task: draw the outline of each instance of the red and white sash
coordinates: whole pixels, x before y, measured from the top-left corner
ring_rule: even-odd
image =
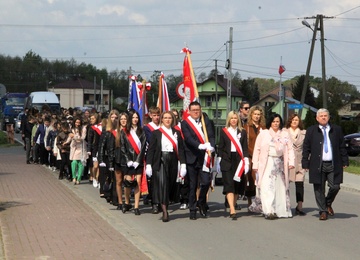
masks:
[[[127,133],[127,137],[136,154],[138,155],[140,153],[141,145],[140,139],[138,137],[135,131],[136,130],[131,129],[130,132],[131,133]]]
[[[179,124],[177,125],[175,125],[174,128],[179,131],[183,139],[184,139],[184,137],[181,129],[181,125]]]
[[[117,132],[117,130],[115,129],[111,131],[114,137],[116,138]]]
[[[92,129],[99,135],[101,135],[102,131],[102,127],[101,122],[100,124],[94,125],[91,126]]]
[[[147,126],[150,130],[152,132],[160,127],[155,124],[156,123],[151,122],[147,124]]]
[[[201,144],[203,144],[205,143],[204,139],[204,135],[202,131],[200,132],[198,126],[194,125],[197,124],[191,120],[190,121],[190,116],[185,119],[194,132],[197,136]],[[210,172],[210,167],[212,166],[213,162],[213,158],[206,152],[205,151],[204,163],[202,169],[202,170],[206,172]]]
[[[236,150],[240,156],[241,159],[239,164],[238,165],[234,175],[233,180],[239,182],[241,181],[242,174],[244,173],[245,165],[244,159],[243,157],[242,148],[240,144],[239,140],[234,139],[234,138],[228,130],[228,129],[224,127],[223,130],[224,132],[228,137],[233,145],[235,146]]]
[[[160,126],[159,130],[171,143],[173,145],[173,149],[176,154],[176,155],[179,160],[178,152],[177,141],[174,135],[170,135],[161,127]]]

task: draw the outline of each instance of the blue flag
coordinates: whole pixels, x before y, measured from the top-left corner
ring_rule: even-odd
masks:
[[[130,84],[131,84],[131,89],[130,98],[129,102],[130,102],[128,107],[129,109],[133,109],[139,113],[139,117],[140,123],[141,125],[142,115],[142,106],[141,102],[139,98],[139,94],[137,86],[137,82],[134,80],[132,80]]]

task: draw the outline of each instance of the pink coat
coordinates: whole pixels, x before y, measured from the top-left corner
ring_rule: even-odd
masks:
[[[265,129],[259,133],[256,139],[253,155],[252,164],[253,162],[253,169],[257,169],[259,176],[256,185],[260,187],[265,170],[268,159],[269,145],[272,139],[269,129]],[[281,142],[285,144],[283,153],[284,161],[284,167],[285,181],[287,190],[289,186],[289,166],[294,166],[295,162],[295,157],[291,140],[288,133],[289,132],[278,130],[282,132],[280,134]]]
[[[86,151],[86,147],[87,147],[85,139],[86,135],[86,127],[83,127],[82,129],[82,133],[79,133],[73,129],[72,132],[73,134],[74,132],[74,136],[72,139],[70,147],[70,160],[83,160],[83,161],[87,160],[88,156],[87,152]]]

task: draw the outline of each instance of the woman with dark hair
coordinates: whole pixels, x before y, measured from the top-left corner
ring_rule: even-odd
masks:
[[[266,128],[265,123],[266,125],[263,108],[260,106],[253,106],[249,108],[247,122],[243,127],[246,130],[247,136],[248,147],[250,166],[249,174],[246,175],[247,179],[247,185],[244,198],[248,200],[248,207],[249,211],[257,213],[260,207],[257,201],[260,201],[256,195],[255,177],[255,171],[252,170],[251,163],[256,139],[259,134],[262,130]],[[252,199],[255,195],[256,197],[253,203]]]
[[[60,130],[56,138],[56,146],[57,146],[60,153],[61,159],[60,169],[59,174],[59,179],[63,179],[64,177],[70,180],[71,180],[70,171],[71,173],[71,166],[69,157],[70,155],[70,146],[71,138],[69,137],[70,131],[69,124],[65,121],[63,121],[60,126]]]
[[[238,194],[243,194],[246,186],[246,175],[249,170],[248,148],[246,131],[242,127],[239,115],[234,111],[230,111],[227,117],[225,126],[220,133],[220,139],[218,149],[218,160],[219,166],[218,172],[222,171],[222,176],[224,184],[223,187],[223,193],[226,197],[230,210],[230,217],[233,221],[237,219],[236,209],[235,207]]]
[[[84,165],[87,159],[86,144],[85,137],[86,139],[86,127],[83,127],[81,118],[75,118],[73,122],[71,133],[69,135],[72,140],[70,146],[70,159],[71,161],[72,178],[75,185],[81,184],[80,183],[84,169]]]
[[[169,222],[169,216],[167,210],[170,201],[174,201],[177,194],[176,183],[178,172],[178,162],[180,162],[180,173],[181,177],[185,177],[186,173],[186,167],[185,156],[182,137],[180,132],[174,128],[176,122],[174,114],[170,111],[166,111],[161,114],[160,119],[161,125],[159,129],[153,131],[153,132],[150,142],[146,160],[146,173],[148,177],[152,177],[153,188],[152,191],[152,203],[161,205],[163,214],[162,219],[163,222]]]
[[[272,114],[267,122],[267,129],[260,132],[260,133],[257,137],[253,153],[253,170],[256,171],[256,184],[260,192],[262,211],[266,219],[272,220],[278,218],[285,218],[292,217],[289,192],[289,169],[294,169],[294,153],[291,140],[287,131],[282,130],[283,124],[281,116],[278,114]]]
[[[89,155],[91,160],[89,165],[90,171],[90,176],[89,180],[91,184],[92,181],[94,187],[98,186],[97,182],[99,166],[98,165],[97,155],[98,155],[99,140],[101,135],[102,129],[101,123],[100,122],[100,118],[98,113],[94,113],[90,115],[90,126],[88,130],[88,134],[87,151]]]
[[[289,176],[289,182],[295,182],[296,196],[297,205],[295,209],[295,214],[303,216],[307,214],[303,211],[304,191],[304,187],[305,171],[302,167],[301,163],[303,146],[304,138],[305,138],[306,130],[303,130],[303,126],[302,122],[300,118],[297,114],[292,114],[288,119],[286,126],[288,132],[293,145],[294,152],[295,156],[295,169],[290,169]]]
[[[123,112],[119,114],[119,123],[117,127],[117,131],[115,139],[115,143],[114,162],[115,176],[116,186],[116,190],[118,201],[118,203],[117,210],[121,210],[123,209],[122,188],[123,180],[124,176],[122,171],[121,162],[121,133],[122,131],[126,131],[127,121],[128,121],[128,117],[127,113]]]
[[[121,151],[121,163],[122,171],[125,177],[124,178],[125,204],[122,209],[123,213],[130,210],[133,207],[130,203],[130,198],[131,188],[135,188],[134,194],[135,196],[135,202],[134,211],[135,215],[141,215],[139,208],[141,179],[143,171],[144,163],[144,157],[146,145],[146,137],[144,132],[140,125],[140,117],[138,112],[133,110],[129,112],[129,119],[127,123],[126,131],[121,131],[120,137]]]

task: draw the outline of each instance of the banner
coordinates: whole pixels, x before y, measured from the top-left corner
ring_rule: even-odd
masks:
[[[160,109],[160,113],[164,112],[165,111],[169,111],[170,109],[170,105],[168,91],[166,82],[164,78],[164,74],[162,72],[159,78],[159,94],[158,96],[157,107],[161,108]]]
[[[190,103],[196,100],[196,82],[194,78],[193,80],[193,74],[191,66],[191,60],[189,60],[189,54],[191,54],[191,52],[188,48],[184,48],[183,47],[182,52],[186,53],[183,64],[183,83],[184,85],[183,90],[184,94],[183,105],[183,113],[182,118],[186,118],[189,114],[188,109]]]

